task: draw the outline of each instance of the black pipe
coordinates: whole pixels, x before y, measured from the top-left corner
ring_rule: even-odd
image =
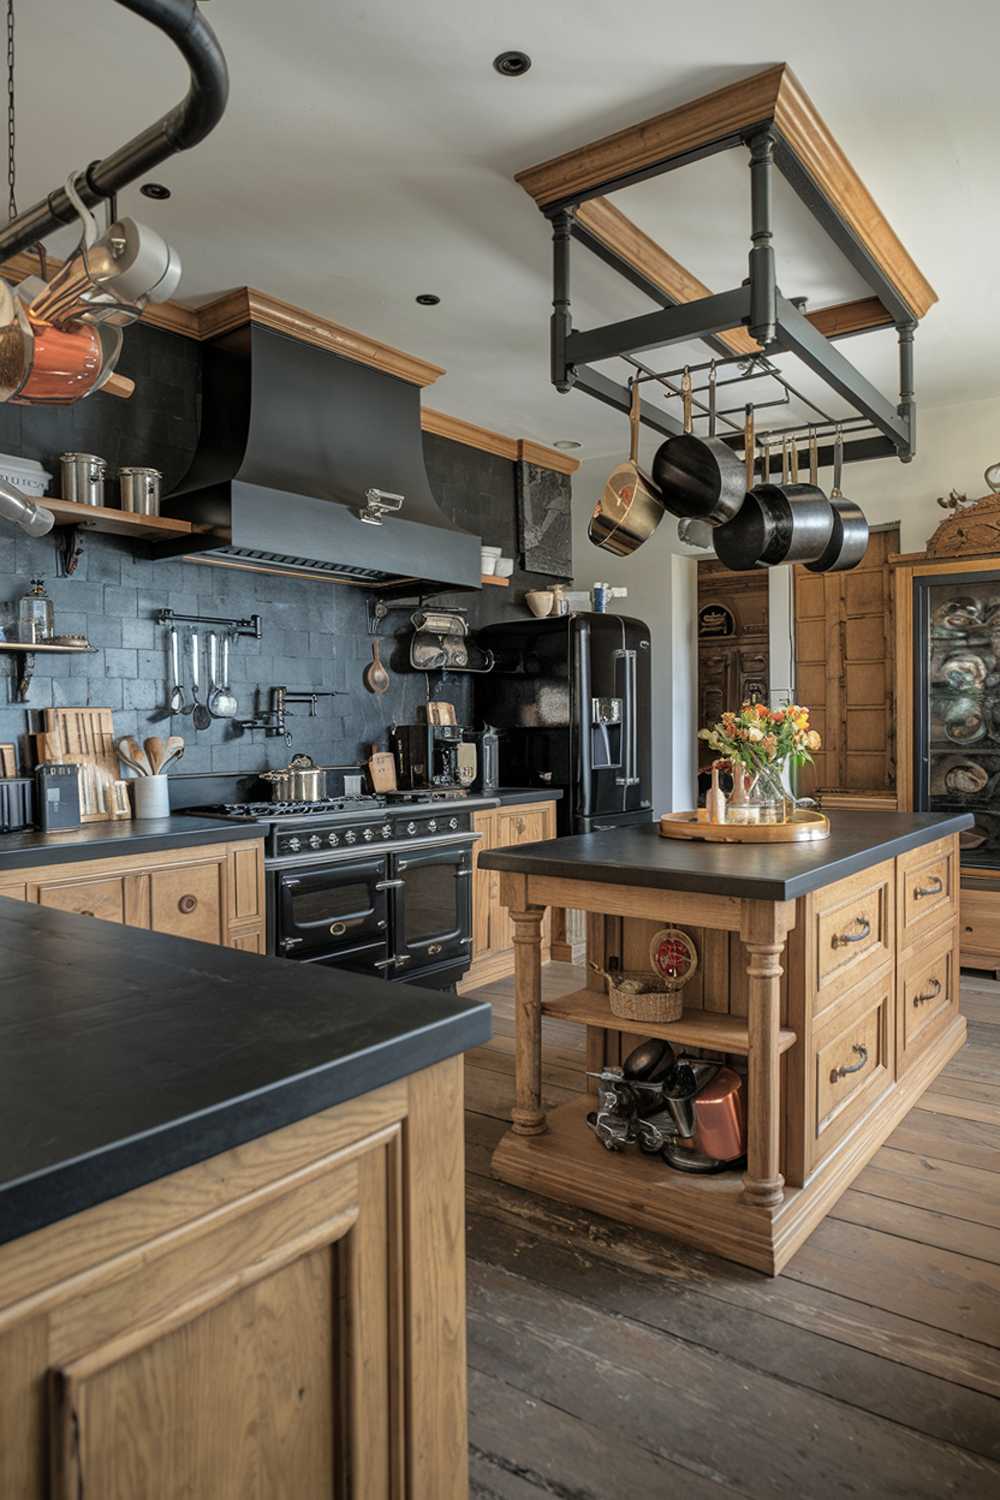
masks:
[[[193,0],[114,0],[117,4],[149,21],[173,40],[190,68],[191,82],[185,98],[157,121],[100,162],[96,162],[76,177],[75,188],[89,208],[117,193],[173,155],[199,144],[221,120],[227,103],[229,86],[227,65],[216,35]],[[5,260],[78,218],[63,186],[11,220],[0,233],[0,260]]]

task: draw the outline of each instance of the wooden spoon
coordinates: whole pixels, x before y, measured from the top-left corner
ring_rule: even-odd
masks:
[[[183,756],[185,748],[185,742],[182,736],[169,736],[164,745],[163,755],[160,764],[160,774],[164,773],[168,767]]]
[[[144,748],[153,775],[158,775],[164,756],[164,747],[162,738],[158,736],[150,736],[144,742]]]
[[[135,738],[126,735],[117,742],[116,749],[121,760],[138,774],[143,776],[151,774],[149,765],[144,751]]]
[[[374,694],[381,695],[388,691],[390,684],[390,676],[381,659],[381,641],[377,638],[372,638],[372,660],[367,666],[363,674],[363,682],[367,689]]]

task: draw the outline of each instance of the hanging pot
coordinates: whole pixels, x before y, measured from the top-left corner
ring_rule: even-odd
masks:
[[[612,471],[591,516],[588,534],[593,544],[617,556],[629,556],[652,535],[664,514],[663,500],[656,487],[638,466],[640,414],[639,385],[633,380],[629,415],[630,443],[628,460]]]
[[[829,542],[822,554],[815,561],[805,564],[812,572],[845,571],[857,566],[865,555],[869,540],[869,527],[865,516],[859,506],[842,496],[841,485],[843,457],[842,429],[837,427],[834,450],[834,478],[829,501],[833,512],[833,526]]]
[[[685,370],[682,381],[684,432],[670,437],[658,449],[653,461],[652,478],[666,508],[676,517],[701,519],[716,527],[732,520],[740,510],[747,490],[743,464],[729,446],[716,436],[716,378],[713,364],[709,377],[709,436],[703,439],[692,433],[692,388],[690,372]]]
[[[764,439],[764,481],[747,494],[743,505],[735,518],[717,529],[713,539],[717,556],[732,571],[744,571],[757,566],[775,566],[787,563],[810,563],[823,556],[830,542],[834,524],[833,511],[829,500],[817,486],[788,481],[789,455],[787,444],[783,448],[782,484],[770,484],[770,446]]]

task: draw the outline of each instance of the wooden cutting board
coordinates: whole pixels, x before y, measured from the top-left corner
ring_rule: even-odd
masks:
[[[395,759],[391,752],[373,750],[368,763],[369,771],[373,789],[376,793],[381,792],[393,791],[397,789]]]
[[[105,820],[109,817],[108,804],[111,786],[121,778],[120,762],[116,752],[112,709],[107,708],[66,707],[45,710],[45,728],[47,733],[59,739],[63,748],[60,757],[62,763],[79,765],[80,772],[81,821],[85,823]]]

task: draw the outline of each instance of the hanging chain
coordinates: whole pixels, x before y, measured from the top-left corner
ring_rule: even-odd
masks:
[[[7,59],[8,81],[8,160],[9,220],[13,221],[17,215],[16,194],[16,160],[15,155],[16,139],[15,86],[15,29],[14,0],[7,0]]]

